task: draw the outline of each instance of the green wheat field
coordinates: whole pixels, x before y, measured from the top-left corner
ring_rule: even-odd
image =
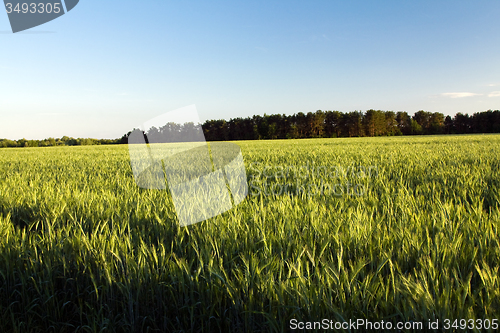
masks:
[[[0,149],[0,332],[281,332],[290,330],[290,321],[317,321],[327,318],[336,322],[360,319],[410,322],[452,319],[500,319],[500,213],[500,135],[443,136],[245,141],[236,142],[241,148],[247,171],[249,194],[242,203],[224,214],[187,227],[179,226],[169,191],[140,189],[135,185],[127,145]]]

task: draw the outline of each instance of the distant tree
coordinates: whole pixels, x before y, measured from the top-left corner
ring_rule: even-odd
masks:
[[[498,110],[494,111],[488,110],[484,112],[474,113],[469,121],[471,126],[471,131],[475,133],[498,133],[500,130],[500,111]]]
[[[363,118],[364,128],[366,136],[378,136],[386,134],[386,119],[385,115],[383,111],[370,109],[371,110],[367,110]]]
[[[416,135],[424,134],[423,133],[423,129],[421,125],[414,119],[412,119],[411,122],[411,134]]]
[[[342,113],[338,111],[326,111],[325,114],[325,121],[324,130],[325,132],[324,136],[327,137],[340,137],[341,135],[341,127]]]
[[[463,115],[463,114],[459,112],[455,116],[453,120],[454,126],[457,134],[462,134],[471,133],[472,129],[471,122],[471,120],[468,114]]]
[[[325,120],[325,116],[326,116],[324,112],[320,110],[318,110],[314,113],[310,112],[307,114],[308,130],[308,137],[315,138],[319,138],[323,137],[324,131]]]
[[[404,135],[408,135],[412,134],[412,120],[411,116],[409,116],[407,112],[398,111],[396,115],[396,120],[397,126],[400,132]]]
[[[276,115],[272,115],[268,116],[268,132],[267,137],[270,139],[281,139],[287,136],[285,135],[287,134],[283,134],[283,128],[285,125],[285,121],[283,117],[279,114],[274,114]]]
[[[128,134],[124,134],[119,140],[119,143],[122,144],[128,144],[128,139],[130,135],[132,132],[133,131],[129,131],[129,132],[126,133]]]
[[[258,138],[256,139],[263,140],[268,139],[269,134],[269,130],[268,117],[265,113],[264,116],[256,115],[253,117],[254,125],[254,135]]]
[[[308,120],[306,115],[302,112],[298,112],[294,117],[294,121],[293,122],[295,126],[294,128],[294,132],[292,136],[294,138],[306,138],[308,134]]]
[[[215,141],[219,140],[217,137],[217,133],[215,123],[217,122],[214,120],[207,120],[202,126],[203,130],[206,140],[211,141]]]
[[[192,122],[188,122],[181,125],[179,141],[184,142],[199,142],[204,141],[203,130],[202,132],[201,126],[197,126],[199,125]],[[162,142],[168,142],[168,138],[164,138]]]
[[[156,142],[158,143],[163,141],[162,138],[163,136],[160,129],[154,126],[150,128],[149,128],[146,134],[148,138],[149,142]]]
[[[381,135],[387,135],[391,136],[399,134],[399,130],[397,124],[396,117],[396,113],[392,111],[388,111],[386,112],[385,113],[385,120],[384,133],[383,131]]]
[[[435,112],[431,114],[429,121],[429,127],[426,131],[430,134],[440,134],[444,133],[445,129],[444,119],[445,120],[444,114],[437,112]]]
[[[359,137],[364,136],[363,119],[363,113],[360,111],[354,111],[343,115],[343,124],[344,130],[348,137]]]
[[[17,147],[18,145],[19,144],[15,141],[6,139],[0,139],[0,148]]]
[[[420,125],[421,129],[422,129],[420,134],[428,134],[428,130],[430,127],[430,122],[432,114],[431,113],[426,111],[421,110],[417,112],[416,112],[412,118]]]
[[[228,129],[229,127],[228,132],[229,140],[243,140],[245,132],[244,134],[243,122],[242,118],[231,118],[227,123]]]
[[[298,125],[294,122],[293,121],[291,127],[290,125],[290,130],[287,136],[287,139],[298,139],[299,137],[299,132]]]
[[[494,110],[496,111],[492,111],[490,123],[491,123],[491,133],[500,133],[500,110]]]
[[[449,115],[445,117],[444,124],[444,130],[446,134],[450,134],[455,133],[454,124],[452,119]]]

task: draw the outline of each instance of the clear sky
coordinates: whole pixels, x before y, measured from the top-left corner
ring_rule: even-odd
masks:
[[[19,139],[40,139],[65,135],[77,137],[116,138],[149,119],[178,108],[196,103],[201,120],[251,116],[255,114],[292,113],[325,110],[347,111],[374,109],[414,112],[423,110],[453,115],[458,112],[471,113],[500,108],[500,1],[331,1],[259,1],[178,1],[80,0],[79,5],[66,15],[23,33],[12,34],[6,12],[0,15],[0,138]]]

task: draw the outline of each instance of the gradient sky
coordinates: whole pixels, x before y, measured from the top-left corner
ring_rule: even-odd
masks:
[[[196,103],[201,120],[251,116],[255,114],[292,113],[325,110],[347,111],[374,109],[414,112],[423,110],[453,115],[458,112],[472,113],[500,107],[500,1],[267,1],[102,1],[82,0],[71,12],[49,23],[18,34],[12,34],[6,12],[0,15],[0,138],[19,139],[39,139],[64,136],[106,138],[116,138],[149,119],[178,108]]]

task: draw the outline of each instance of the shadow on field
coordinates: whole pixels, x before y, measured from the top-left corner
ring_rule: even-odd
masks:
[[[494,210],[498,210],[500,203],[500,198],[498,189],[500,188],[500,181],[498,178],[490,177],[485,180],[486,186],[484,190],[483,208],[486,212],[490,212]]]
[[[201,223],[189,228],[180,228],[176,220],[167,216],[171,212],[166,211],[160,216],[148,218],[141,216],[125,216],[97,224],[88,216],[81,216],[81,226],[68,225],[68,214],[58,215],[59,222],[51,224],[43,205],[6,205],[0,201],[0,214],[10,217],[10,221],[18,228],[27,231],[27,238],[21,246],[15,237],[9,237],[0,249],[0,332],[28,331],[33,332],[96,332],[105,331],[128,332],[216,331],[243,331],[245,326],[251,325],[252,331],[264,331],[266,318],[260,313],[244,316],[241,303],[234,304],[231,290],[220,276],[221,272],[208,270],[205,266],[193,266],[189,258],[197,258],[197,249],[191,245],[195,235],[202,235],[206,225]],[[53,240],[40,235],[49,226],[60,231],[52,233]],[[253,318],[253,324],[245,323],[245,317]]]
[[[5,217],[10,216],[10,220],[14,225],[14,226],[24,230],[33,231],[40,231],[40,223],[43,219],[42,208],[38,205],[30,206],[26,204],[8,207],[4,202],[0,201],[0,213]]]

